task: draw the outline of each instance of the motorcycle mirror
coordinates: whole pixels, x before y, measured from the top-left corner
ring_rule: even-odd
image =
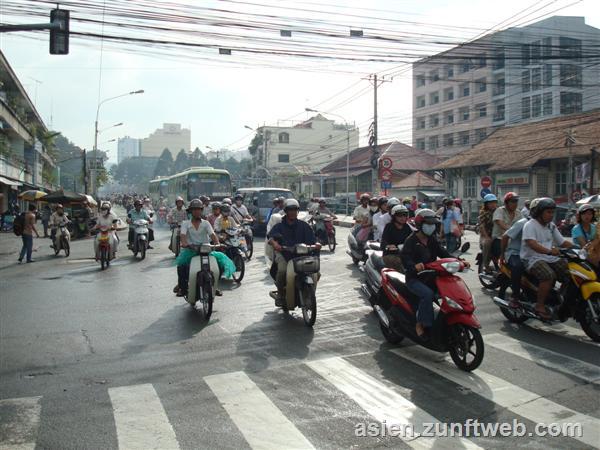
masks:
[[[118,219],[115,219],[111,222],[114,224],[116,224],[118,221]]]
[[[154,214],[152,211],[149,215],[149,217],[153,217],[154,215]]]
[[[470,248],[470,244],[471,243],[467,242],[463,244],[460,250],[461,250],[461,253],[463,253],[467,252]]]

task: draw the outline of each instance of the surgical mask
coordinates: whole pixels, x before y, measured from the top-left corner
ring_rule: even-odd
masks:
[[[422,231],[426,236],[430,236],[433,235],[436,229],[436,225],[432,224],[424,224],[422,227]]]
[[[60,216],[62,216],[64,213],[65,212],[59,211],[58,214]]]
[[[370,206],[370,211],[375,212],[379,209],[378,208],[377,206]]]

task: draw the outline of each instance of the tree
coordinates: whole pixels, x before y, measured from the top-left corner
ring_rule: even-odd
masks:
[[[198,167],[205,166],[207,165],[207,161],[205,156],[202,152],[197,146],[194,151],[192,153],[190,160],[190,167]]]
[[[155,178],[159,176],[168,176],[172,174],[173,164],[174,164],[172,155],[169,149],[165,148],[162,153],[156,165],[153,176]]]
[[[173,165],[173,173],[178,173],[183,171],[189,168],[190,166],[190,160],[187,154],[184,149],[181,149],[179,153],[177,155]]]

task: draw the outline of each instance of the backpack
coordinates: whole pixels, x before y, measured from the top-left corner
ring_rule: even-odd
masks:
[[[20,213],[14,218],[13,225],[13,231],[16,236],[21,236],[23,233],[25,222],[25,213]]]

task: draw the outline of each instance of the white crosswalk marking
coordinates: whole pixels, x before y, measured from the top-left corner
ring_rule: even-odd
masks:
[[[480,447],[465,439],[445,438],[434,439],[417,436],[423,429],[423,423],[438,423],[437,419],[418,407],[395,391],[346,361],[338,357],[310,362],[307,365],[357,403],[368,413],[377,420],[390,426],[409,426],[414,427],[415,436],[399,436],[412,448],[424,449],[435,448],[446,448],[450,449],[461,448],[476,449]]]
[[[562,336],[581,341],[591,345],[600,346],[600,344],[593,341],[588,337],[582,329],[562,323],[557,323],[550,325],[535,320],[524,323],[531,328],[561,336]]]
[[[0,400],[0,417],[4,418],[0,426],[0,449],[5,450],[34,450],[39,424],[41,410],[41,406],[40,402],[42,397],[27,397],[21,398]]]
[[[313,449],[312,445],[304,436],[284,415],[276,406],[244,372],[234,372],[225,374],[215,375],[204,377],[205,381],[211,389],[245,438],[251,448],[259,450],[300,449]]]
[[[478,369],[475,373],[468,373],[458,370],[445,359],[441,363],[439,357],[435,358],[430,352],[418,347],[408,347],[400,349],[393,349],[392,352],[458,384],[487,399],[515,413],[536,423],[559,424],[580,423],[583,432],[582,436],[573,438],[593,447],[597,447],[600,440],[600,427],[598,427],[598,419],[578,412],[533,393],[495,376]]]
[[[151,384],[138,385],[113,388],[108,390],[113,407],[119,448],[123,450],[135,450],[162,449],[175,450],[180,448],[172,427],[165,412],[161,402],[155,390]]]
[[[600,384],[600,367],[556,352],[523,342],[505,335],[494,333],[484,335],[485,344],[520,357],[534,362],[541,365],[592,383]]]

